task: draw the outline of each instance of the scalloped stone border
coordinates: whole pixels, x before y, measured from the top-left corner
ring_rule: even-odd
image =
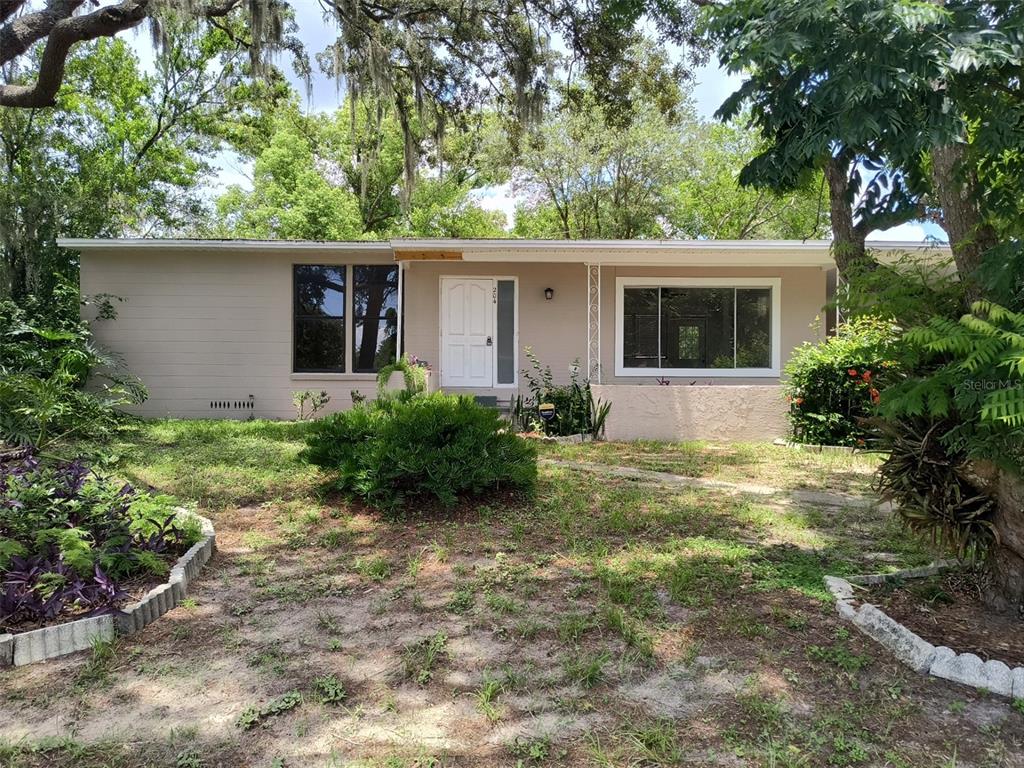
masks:
[[[863,633],[887,649],[901,662],[918,672],[1016,699],[1024,699],[1024,667],[1011,668],[1002,661],[994,660],[984,661],[973,653],[958,653],[946,646],[934,646],[872,604],[863,601],[859,607],[854,607],[854,585],[867,586],[937,575],[958,566],[955,561],[942,561],[929,566],[904,570],[888,574],[869,574],[844,578],[829,575],[824,578],[825,586],[835,598],[839,615],[852,623]]]
[[[841,446],[825,444],[807,444],[789,440],[784,438],[780,438],[773,441],[773,444],[809,453],[842,454],[853,454],[857,452],[857,448],[850,446]]]
[[[215,547],[215,532],[211,520],[184,509],[178,509],[178,515],[198,519],[203,537],[176,561],[170,572],[169,581],[150,590],[140,601],[127,605],[116,613],[83,619],[14,635],[0,635],[0,666],[20,666],[61,656],[91,648],[96,641],[112,640],[115,635],[128,635],[136,633],[178,605],[187,595],[189,585],[197,576],[213,554]]]

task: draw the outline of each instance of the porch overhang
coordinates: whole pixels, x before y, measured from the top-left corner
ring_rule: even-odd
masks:
[[[748,267],[801,267],[834,268],[830,241],[756,240],[514,240],[396,239],[391,241],[396,260],[459,260],[469,262],[574,263],[601,266]],[[937,244],[876,241],[868,246],[885,260],[901,253],[948,255],[948,247]]]

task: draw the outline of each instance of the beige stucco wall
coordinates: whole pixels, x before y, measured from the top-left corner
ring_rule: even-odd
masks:
[[[93,323],[98,341],[123,357],[129,369],[145,381],[151,397],[137,412],[146,416],[246,417],[250,411],[210,409],[211,401],[240,401],[254,395],[256,417],[292,418],[292,392],[301,389],[325,389],[332,395],[329,411],[348,406],[353,388],[371,396],[377,388],[373,374],[292,374],[292,265],[297,263],[362,264],[391,262],[389,252],[301,250],[292,255],[266,251],[193,250],[155,253],[144,250],[114,249],[83,254],[81,276],[83,293],[109,293],[123,298],[115,320]],[[822,329],[813,325],[825,301],[825,272],[817,268],[736,268],[604,267],[602,275],[602,355],[605,384],[630,384],[614,397],[611,432],[621,436],[642,434],[625,422],[630,412],[649,413],[647,436],[662,435],[711,436],[714,425],[739,423],[729,413],[747,413],[763,426],[757,436],[775,436],[782,400],[763,397],[755,411],[736,411],[751,390],[738,384],[777,384],[776,379],[699,379],[698,384],[719,384],[723,387],[688,387],[691,378],[673,380],[672,387],[634,386],[653,383],[653,378],[614,377],[615,279],[620,276],[711,277],[780,277],[783,363],[795,344],[822,337]],[[567,380],[573,360],[587,361],[587,275],[583,263],[482,263],[454,262],[410,262],[405,273],[405,351],[433,364],[433,383],[438,382],[440,277],[515,277],[518,281],[518,371],[527,365],[522,348],[530,345],[544,364],[550,365],[558,382]],[[513,398],[517,389],[474,390]],[[707,434],[698,435],[686,424],[708,425]],[[659,409],[673,416],[659,425]],[[544,299],[544,288],[554,289],[553,300]],[[756,437],[742,430],[735,437]],[[769,400],[780,410],[770,413]]]
[[[315,251],[307,248],[292,255],[262,251],[195,250],[164,253],[120,249],[82,254],[81,283],[83,294],[110,293],[125,300],[116,303],[117,319],[92,323],[98,342],[122,356],[130,371],[141,378],[149,389],[150,397],[137,411],[142,416],[218,417],[245,418],[251,411],[210,409],[211,401],[235,401],[254,396],[254,416],[273,418],[293,418],[292,392],[303,389],[325,389],[332,397],[328,411],[349,406],[352,388],[370,396],[377,390],[374,374],[292,374],[292,264],[391,263],[388,253]]]
[[[606,423],[606,437],[611,440],[627,440],[644,439],[673,441],[680,440],[768,440],[783,436],[787,433],[786,410],[780,385],[696,385],[692,386],[602,385],[594,387],[594,396],[613,404]]]
[[[586,268],[581,264],[561,263],[549,264],[441,262],[411,262],[407,267],[405,275],[405,351],[427,361],[437,370],[440,360],[440,280],[442,276],[488,277],[514,277],[518,279],[518,319],[519,335],[517,372],[528,365],[522,349],[529,345],[544,365],[550,365],[557,380],[566,381],[569,375],[569,367],[577,357],[583,369],[586,364]],[[463,390],[481,394],[495,394],[504,399],[510,396],[509,388]],[[545,300],[544,289],[551,287],[554,292],[552,300]]]
[[[440,358],[440,277],[445,276],[485,277],[517,277],[519,281],[519,370],[527,365],[522,348],[529,345],[545,365],[550,365],[557,381],[566,381],[571,363],[578,358],[585,371],[587,348],[587,275],[585,265],[567,263],[514,263],[412,262],[406,271],[406,351],[430,362],[436,368]],[[794,346],[825,337],[822,309],[826,302],[826,272],[816,267],[780,268],[718,268],[604,267],[602,271],[601,335],[603,383],[655,384],[655,377],[615,377],[615,308],[616,277],[775,277],[781,279],[781,345],[783,366]],[[735,385],[778,383],[778,378],[705,378],[685,377],[686,383]],[[554,288],[554,299],[546,301],[543,291],[547,287]],[[478,393],[508,394],[508,390],[471,390]]]

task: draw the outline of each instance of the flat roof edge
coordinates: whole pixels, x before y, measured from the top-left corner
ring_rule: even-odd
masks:
[[[222,239],[88,238],[56,238],[59,247],[77,250],[122,249],[184,250],[188,249],[249,250],[373,251],[392,252],[403,250],[475,252],[479,254],[515,251],[590,251],[675,252],[700,251],[741,252],[746,251],[802,253],[830,255],[831,241],[825,240],[617,240],[411,239],[398,238],[388,241],[337,241]],[[867,241],[868,250],[894,252],[949,251],[948,244],[931,241],[886,241]]]
[[[56,238],[59,247],[78,250],[87,249],[125,249],[136,248],[159,249],[181,249],[214,248],[226,250],[378,250],[391,252],[392,248],[388,241],[333,241],[222,239],[166,239],[144,238]]]

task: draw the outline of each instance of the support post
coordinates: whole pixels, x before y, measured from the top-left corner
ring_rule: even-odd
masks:
[[[398,264],[399,269],[398,273],[397,298],[397,328],[396,351],[396,361],[401,359],[404,352],[403,330],[404,326],[404,281],[405,261],[399,261]]]
[[[601,265],[587,263],[586,267],[587,273],[587,376],[592,383],[601,384]]]

